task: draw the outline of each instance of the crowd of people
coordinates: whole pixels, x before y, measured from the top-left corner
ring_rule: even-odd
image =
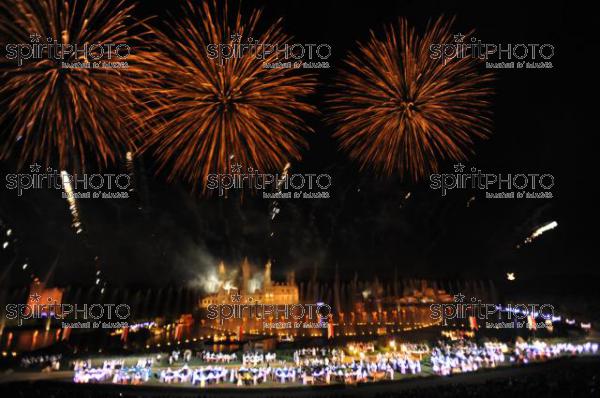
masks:
[[[534,341],[533,343],[519,342],[515,345],[514,354],[511,358],[511,360],[521,363],[527,363],[531,361],[536,361],[554,358],[559,356],[570,355],[572,356],[584,354],[595,354],[598,352],[599,344],[588,342],[583,344],[561,343],[551,344],[541,341]]]
[[[505,361],[507,348],[505,344],[493,344],[487,343],[482,346],[472,342],[467,342],[462,341],[451,343],[440,343],[431,350],[431,357],[432,371],[438,375],[447,375],[475,371],[481,368],[492,368]]]
[[[209,365],[191,368],[185,358],[181,367],[172,368],[172,358],[181,358],[173,353],[169,356],[169,366],[152,375],[152,369],[154,362],[153,358],[139,359],[135,366],[127,367],[123,360],[105,360],[101,367],[93,368],[89,360],[74,362],[74,381],[78,383],[93,383],[110,381],[120,384],[140,384],[148,381],[153,377],[162,383],[170,384],[189,383],[203,387],[207,385],[226,383],[238,385],[256,385],[268,382],[312,384],[319,383],[329,384],[333,382],[352,383],[388,379],[393,380],[395,374],[417,374],[422,372],[421,361],[401,353],[390,353],[362,356],[346,361],[342,349],[305,349],[294,352],[295,364],[288,364],[283,361],[276,365],[277,353],[246,352],[242,356],[242,365],[228,367],[223,365],[236,359],[235,354],[218,354],[202,352],[198,356]]]
[[[226,364],[237,361],[237,353],[217,353],[210,351],[201,351],[197,355],[203,362],[210,363],[226,363]]]
[[[79,383],[94,383],[110,381],[115,384],[141,384],[149,381],[152,374],[152,367],[154,363],[154,358],[140,358],[134,366],[129,367],[125,366],[125,361],[121,359],[104,360],[101,367],[95,368],[91,366],[91,361],[87,360],[83,361],[76,361],[74,364],[74,382]]]
[[[30,369],[31,368],[40,368],[44,371],[55,371],[60,370],[60,362],[62,358],[62,354],[57,354],[55,355],[38,355],[26,356],[21,359],[20,364],[22,368]]]
[[[277,353],[247,352],[242,354],[240,363],[235,353],[215,353],[207,351],[198,352],[195,356],[204,362],[203,366],[190,367],[191,351],[187,349],[183,354],[174,351],[169,355],[168,367],[153,373],[154,358],[143,358],[138,360],[135,366],[127,367],[122,359],[105,360],[101,367],[93,368],[89,361],[77,361],[74,367],[75,372],[74,381],[80,383],[109,382],[121,384],[141,384],[153,379],[166,384],[190,384],[202,387],[210,385],[227,383],[233,385],[257,385],[269,382],[280,384],[290,383],[309,384],[352,383],[397,379],[399,375],[417,375],[423,373],[423,358],[413,350],[394,346],[393,350],[379,352],[366,348],[360,351],[355,348],[347,355],[341,348],[303,348],[293,352],[293,361],[277,360]],[[419,345],[418,352],[429,352],[428,360],[433,374],[443,376],[476,371],[480,369],[493,368],[506,363],[524,363],[558,357],[598,353],[598,343],[574,344],[570,343],[518,342],[510,349],[507,344],[489,342],[482,344],[462,340],[453,342],[439,342],[431,348]]]
[[[568,356],[554,361],[541,362],[532,366],[518,366],[498,372],[485,373],[476,378],[443,378],[444,384],[430,378],[417,379],[410,383],[393,384],[379,387],[375,390],[365,388],[355,391],[365,398],[466,398],[473,397],[498,398],[530,396],[550,398],[594,398],[600,396],[600,361],[597,356],[582,358],[575,358]],[[6,384],[0,384],[0,395],[18,398],[139,398],[148,397],[148,391],[143,389],[120,389],[118,385],[107,384],[91,387],[82,384],[74,385],[41,381],[34,382],[25,381]],[[273,390],[257,390],[256,395],[249,391],[247,397],[276,398],[288,398],[308,396],[302,392],[294,389],[289,391]],[[357,394],[347,389],[312,389],[309,396],[324,398],[356,398]],[[174,398],[190,394],[181,394],[177,391],[169,392],[163,391],[160,396],[166,398]],[[202,396],[211,397],[211,393],[205,392]],[[213,396],[223,396],[220,392]],[[6,394],[2,393],[4,386]]]
[[[311,347],[313,348],[304,348],[294,351],[293,355],[293,359],[296,366],[313,366],[320,365],[318,366],[333,364],[338,364],[343,363],[345,356],[344,351],[341,349],[321,347],[321,348]]]
[[[276,360],[276,353],[266,353],[266,354],[258,352],[247,352],[242,355],[242,364],[245,366],[255,366],[263,364],[270,364]]]
[[[447,375],[475,371],[482,368],[493,368],[505,362],[516,363],[527,363],[533,361],[541,361],[567,355],[596,354],[598,350],[598,344],[589,342],[582,344],[562,343],[550,344],[541,341],[527,342],[517,342],[511,351],[505,343],[493,343],[489,342],[482,345],[478,345],[472,342],[459,341],[452,343],[440,343],[431,350],[431,362],[433,372],[438,375]]]

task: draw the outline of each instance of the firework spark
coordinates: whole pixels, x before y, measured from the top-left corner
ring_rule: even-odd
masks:
[[[83,228],[79,214],[79,210],[75,193],[72,187],[71,180],[72,177],[64,170],[60,173],[65,196],[67,201],[69,205],[69,209],[72,217],[72,226],[75,230],[77,234],[83,233]]]
[[[86,156],[102,167],[116,160],[119,154],[132,141],[128,125],[135,114],[136,104],[133,88],[144,72],[136,66],[137,57],[133,51],[127,56],[128,45],[138,40],[143,33],[138,23],[132,22],[129,14],[133,7],[107,0],[15,0],[10,2],[2,0],[0,4],[0,41],[18,46],[18,61],[3,59],[0,65],[0,97],[5,98],[0,107],[0,122],[10,126],[0,146],[0,158],[17,155],[21,167],[28,161],[39,161],[48,164],[56,159],[61,169],[85,169]],[[107,61],[126,61],[129,67],[116,67]],[[139,29],[140,35],[130,34],[131,29]],[[101,60],[94,67],[92,60]]]
[[[528,244],[532,242],[532,241],[540,236],[544,233],[557,227],[558,223],[556,221],[552,221],[536,229],[525,239],[524,243]]]
[[[447,159],[455,161],[465,160],[472,149],[474,137],[484,138],[490,135],[489,105],[488,98],[492,91],[489,85],[493,76],[478,71],[478,60],[468,57],[453,59],[446,64],[430,56],[430,45],[452,43],[451,24],[440,17],[421,38],[402,18],[397,26],[387,26],[383,39],[378,39],[373,31],[368,42],[360,46],[358,51],[349,55],[346,61],[346,68],[336,80],[337,92],[330,99],[332,114],[328,119],[335,127],[334,137],[338,139],[342,149],[363,168],[371,168],[378,174],[386,176],[396,173],[417,180],[438,169],[438,161]]]
[[[257,43],[286,44],[290,38],[282,32],[280,20],[261,34],[255,29],[262,12],[254,10],[247,21],[242,16],[240,10],[230,14],[227,5],[220,7],[216,1],[204,1],[199,8],[190,0],[185,7],[185,16],[169,29],[169,34],[156,30],[152,51],[143,56],[154,74],[143,93],[155,105],[143,120],[152,128],[143,149],[153,148],[161,169],[167,167],[169,180],[180,177],[191,183],[194,188],[210,173],[223,173],[229,170],[229,158],[232,154],[242,166],[265,171],[279,169],[290,159],[300,159],[300,150],[306,143],[301,133],[311,131],[301,119],[301,114],[315,112],[315,108],[302,100],[314,91],[316,79],[292,68],[266,69],[263,64],[277,61],[277,54],[273,53],[260,60],[250,51],[222,62],[207,55],[208,45],[240,46],[240,41]]]

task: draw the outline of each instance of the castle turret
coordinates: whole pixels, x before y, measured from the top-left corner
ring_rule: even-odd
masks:
[[[291,270],[287,275],[287,285],[291,286],[295,285],[295,271]]]

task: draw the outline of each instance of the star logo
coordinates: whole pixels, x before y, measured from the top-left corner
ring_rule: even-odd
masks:
[[[239,303],[241,300],[241,295],[237,294],[232,294],[230,297],[231,301],[235,303]]]
[[[458,173],[463,171],[465,167],[466,166],[460,163],[459,163],[455,165],[454,166],[454,171]]]
[[[240,172],[242,167],[241,164],[237,163],[235,163],[231,165],[231,171],[235,173],[239,173]]]
[[[41,296],[37,293],[33,293],[35,294],[31,294],[30,297],[32,301],[38,303],[36,302],[40,302]]]
[[[30,34],[30,41],[33,43],[39,43],[41,38],[41,35],[37,33],[32,33],[34,34]]]
[[[235,33],[230,35],[230,39],[234,42],[240,42],[242,37],[239,33]]]
[[[31,165],[30,166],[30,171],[33,173],[38,173],[41,167],[39,164],[35,163]]]
[[[462,43],[464,40],[465,36],[460,33],[459,33],[453,36],[456,43]]]
[[[465,296],[461,293],[454,295],[454,302],[463,302],[465,298]]]

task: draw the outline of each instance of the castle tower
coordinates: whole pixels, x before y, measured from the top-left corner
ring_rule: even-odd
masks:
[[[272,284],[271,273],[271,262],[269,259],[265,266],[264,280],[263,285],[263,289],[271,288]]]
[[[241,267],[242,271],[242,292],[246,294],[250,293],[250,285],[249,287],[250,279],[250,266],[247,256],[242,263]]]
[[[287,285],[292,286],[296,285],[295,284],[295,271],[291,270],[287,275]]]

